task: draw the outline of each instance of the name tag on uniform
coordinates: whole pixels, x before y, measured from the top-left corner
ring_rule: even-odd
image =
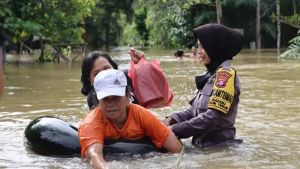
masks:
[[[208,104],[208,108],[210,108],[218,110],[224,113],[225,114],[227,114],[232,103],[234,98],[234,92],[235,74],[235,70],[231,68],[228,70],[229,69],[220,68],[219,70],[218,68],[216,75],[216,79],[214,83],[212,95],[210,99]]]

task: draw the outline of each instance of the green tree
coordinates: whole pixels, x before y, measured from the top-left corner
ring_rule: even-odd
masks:
[[[83,42],[82,35],[84,33],[83,24],[84,18],[90,14],[91,8],[94,4],[94,0],[63,0],[65,1],[57,0],[25,0],[21,1],[15,0],[4,0],[0,2],[1,9],[0,12],[0,26],[2,35],[8,39],[15,43],[22,43],[29,38],[35,35],[44,38],[46,38],[53,43],[79,43]],[[40,60],[43,60],[42,55]]]
[[[285,25],[287,25],[291,28],[297,29],[298,31],[297,35],[289,41],[289,45],[286,51],[279,56],[279,58],[300,58],[300,18],[300,14],[297,14],[297,6],[299,10],[300,7],[298,3],[298,7],[295,0],[292,4],[293,8],[293,13],[290,12],[292,11],[287,11],[290,13],[284,13],[288,15],[290,14],[290,16],[282,16],[281,13],[277,12],[275,17],[275,14],[272,15],[272,18],[277,21],[278,24],[283,23],[283,27]],[[288,4],[284,3],[279,3],[279,0],[277,0],[277,6],[281,8],[282,5],[286,6]]]
[[[135,20],[136,29],[140,37],[142,37],[142,44],[139,45],[142,45],[147,46],[148,41],[149,37],[149,31],[146,26],[146,22],[145,21],[147,17],[147,7],[144,5],[142,6],[138,9],[136,10],[135,17],[134,22]]]
[[[33,18],[35,22],[42,24],[43,28],[41,32],[42,36],[44,36],[51,39],[52,41],[62,43],[78,42],[82,42],[82,35],[84,31],[83,26],[83,22],[85,17],[90,15],[91,9],[92,5],[93,7],[94,1],[92,0],[85,0],[85,4],[80,0],[66,0],[62,1],[58,0],[46,0],[36,1],[32,0],[28,5],[34,6],[33,10],[29,13],[28,18]]]
[[[145,41],[142,36],[141,36],[137,30],[137,27],[134,21],[132,24],[127,23],[124,28],[120,42],[121,45],[129,46],[140,45],[145,45],[146,42]]]
[[[288,47],[287,51],[286,51],[279,56],[281,58],[300,58],[300,16],[299,14],[295,14],[291,16],[284,16],[286,17],[281,16],[279,20],[281,22],[298,29],[298,35],[288,42],[291,44]]]
[[[260,0],[260,6],[257,5],[257,0],[238,0],[240,1],[232,0],[222,0],[223,9],[223,13],[224,19],[223,23],[229,27],[240,28],[244,30],[244,40],[249,46],[249,42],[259,40],[256,35],[260,32],[261,38],[261,47],[270,47],[276,45],[275,41],[276,37],[276,26],[273,22],[271,18],[271,14],[276,11],[275,1],[271,0]],[[257,8],[258,6],[260,10],[259,14],[261,15],[257,18],[256,17]],[[257,25],[259,19],[261,26]],[[258,32],[255,31],[260,29],[260,31]]]
[[[289,42],[290,44],[287,50],[279,56],[279,58],[292,59],[300,59],[300,29],[298,32],[298,36],[297,36],[290,41]]]
[[[179,0],[171,1],[163,1],[157,0],[155,1],[151,1],[147,2],[148,12],[146,23],[147,27],[150,32],[149,43],[152,46],[158,46],[167,48],[180,47],[191,46],[193,43],[193,36],[191,30],[195,27],[195,23],[193,15],[199,9],[193,8],[201,4],[207,4],[211,2],[204,0],[193,0],[183,1]]]
[[[130,23],[133,15],[133,11],[132,6],[133,0],[121,0],[123,1],[115,0],[108,1],[102,0],[97,0],[96,6],[92,10],[92,15],[85,20],[85,28],[87,32],[86,39],[91,46],[96,49],[103,47],[107,49],[111,46],[115,46],[120,44],[120,40],[123,30],[123,26],[127,25],[121,20],[125,20]],[[122,18],[125,14],[126,18]]]
[[[1,44],[2,44],[4,39],[6,39],[14,43],[21,42],[23,41],[31,35],[37,35],[43,28],[42,24],[35,22],[34,19],[30,18],[27,17],[30,12],[33,8],[33,7],[27,4],[30,2],[26,1],[7,0],[3,0],[1,1],[0,2],[0,9],[1,7],[0,14],[0,36],[3,37]]]

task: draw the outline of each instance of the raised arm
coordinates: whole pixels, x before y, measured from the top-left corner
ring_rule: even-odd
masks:
[[[103,145],[99,143],[95,143],[91,145],[87,148],[86,153],[86,155],[89,159],[90,157],[90,162],[93,168],[96,169],[107,169],[107,165],[106,162],[103,157]]]
[[[131,47],[129,53],[131,57],[131,60],[135,63],[133,64],[137,64],[140,60],[140,59],[145,57],[145,53],[139,50],[132,48]]]

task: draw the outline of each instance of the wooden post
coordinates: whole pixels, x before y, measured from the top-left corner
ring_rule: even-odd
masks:
[[[78,56],[81,56],[82,58],[82,60],[85,56],[86,49],[87,45],[87,43],[81,44],[76,44],[68,43],[66,44],[54,44],[53,47],[56,53],[56,57],[53,59],[57,58],[59,63],[59,61],[61,57],[64,61],[68,62],[72,61],[71,62],[75,61]],[[81,53],[78,54],[71,58],[66,57],[63,53],[61,49],[67,46],[71,46],[73,50],[74,49],[77,48],[81,48]]]

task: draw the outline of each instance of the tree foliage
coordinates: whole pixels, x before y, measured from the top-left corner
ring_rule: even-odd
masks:
[[[21,1],[2,0],[0,3],[1,10],[0,11],[0,28],[2,36],[3,36],[16,43],[17,42],[22,39],[26,39],[29,35],[33,34],[37,34],[37,32],[40,32],[43,28],[42,24],[38,23],[35,22],[33,18],[29,18],[27,17],[30,12],[33,8],[29,5],[26,4],[29,2]]]
[[[139,0],[140,7],[146,5],[147,10],[146,27],[145,32],[149,31],[149,41],[142,44],[148,44],[152,46],[158,46],[168,48],[181,47],[191,47],[195,42],[191,30],[200,25],[208,23],[217,23],[215,0],[190,0],[184,1],[180,0],[168,1],[159,0],[147,1]],[[249,45],[249,42],[255,41],[256,27],[255,29],[256,21],[256,0],[221,0],[223,15],[223,24],[230,27],[243,29],[244,35],[245,45]],[[275,10],[275,1],[271,0],[261,0],[261,26],[263,47],[270,47],[276,45],[275,38],[276,40],[276,26],[270,16]],[[138,26],[141,22],[136,22],[135,25]],[[136,17],[137,12],[135,14]]]
[[[48,39],[53,42],[61,43],[68,42],[82,42],[82,35],[84,31],[83,26],[84,17],[90,15],[91,8],[94,4],[94,0],[84,0],[84,4],[82,0],[38,0],[40,1],[32,0],[24,0],[20,1],[16,0],[2,0],[0,3],[1,8],[0,17],[0,27],[5,35],[12,37],[13,42],[17,42],[35,35]]]
[[[298,36],[297,36],[294,38],[289,42],[290,44],[287,50],[288,51],[286,51],[280,55],[280,58],[289,59],[300,59],[300,29],[298,32]]]
[[[289,25],[299,29],[298,34],[298,35],[288,42],[290,43],[290,44],[288,48],[285,52],[280,55],[280,58],[291,59],[289,58],[295,59],[295,58],[299,59],[300,57],[300,16],[299,14],[295,14],[291,16],[288,16],[282,17],[282,20]]]
[[[146,25],[146,21],[145,21],[147,17],[147,7],[145,6],[141,6],[140,8],[136,10],[135,15],[134,24],[136,25],[136,29],[139,35],[142,39],[142,42],[140,42],[140,45],[146,46],[149,38],[149,30],[148,30]]]
[[[162,47],[167,48],[180,47],[184,47],[188,44],[192,44],[192,34],[190,30],[194,27],[194,18],[191,17],[192,12],[189,10],[194,6],[200,4],[209,4],[210,2],[206,0],[193,0],[185,1],[177,0],[171,1],[155,0],[153,1],[140,1],[140,4],[145,4],[147,9],[146,27],[149,32],[149,38],[148,42],[144,42],[144,44],[148,44],[151,46]],[[142,22],[137,22],[134,24],[138,25]]]
[[[196,43],[191,30],[196,27],[203,24],[217,22],[216,11],[216,0],[175,0],[171,1],[163,0],[153,0],[149,1],[143,0],[112,0],[108,1],[102,0],[8,0],[0,0],[0,35],[6,37],[15,43],[25,43],[34,36],[38,36],[54,43],[80,43],[84,41],[88,43],[90,47],[97,49],[105,47],[107,49],[112,46],[125,45],[138,45],[171,48],[181,48],[190,47]],[[223,12],[222,23],[227,26],[244,30],[244,40],[246,45],[255,40],[256,24],[255,16],[256,10],[256,0],[220,0]],[[261,0],[261,15],[262,47],[272,47],[276,46],[276,27],[270,16],[275,12],[275,0]],[[295,14],[299,8],[300,3],[295,3],[293,12],[291,9],[291,1],[280,0],[282,9],[282,14],[289,17],[281,17],[286,21],[293,24],[299,24],[299,15],[294,15],[292,17],[290,13]],[[295,36],[296,31],[292,31],[282,26],[283,37],[288,37]]]
[[[99,48],[104,47],[108,50],[110,46],[116,46],[120,44],[120,41],[123,30],[123,28],[126,24],[126,22],[131,22],[132,17],[133,15],[133,11],[132,6],[133,0],[121,0],[123,1],[115,0],[106,1],[104,0],[97,0],[96,5],[92,10],[92,15],[85,19],[85,28],[87,32],[86,37],[89,44],[94,48]]]
[[[47,38],[49,38],[53,41],[57,43],[83,43],[82,35],[84,32],[84,18],[90,15],[91,11],[91,8],[94,4],[94,0],[85,0],[84,4],[81,0],[63,0],[65,1],[57,0],[45,0],[37,1],[31,0],[33,1],[34,9],[33,13],[30,17],[35,19],[36,22],[45,25],[41,32],[41,35]]]

